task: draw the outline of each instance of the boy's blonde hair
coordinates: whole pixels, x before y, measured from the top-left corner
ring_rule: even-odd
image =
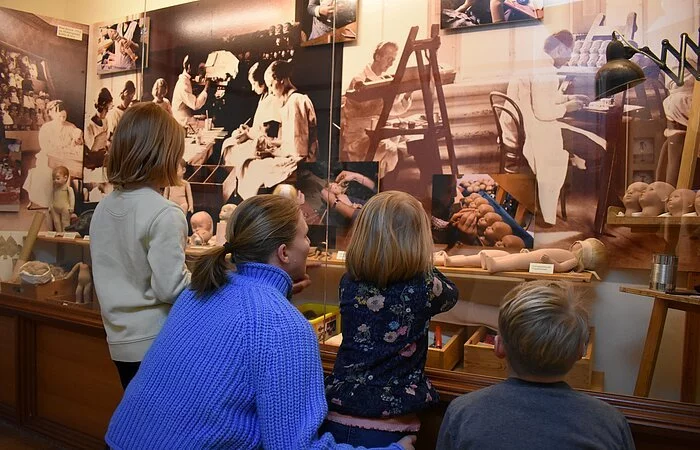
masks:
[[[178,165],[184,154],[184,129],[164,110],[152,102],[135,104],[127,109],[116,128],[106,163],[107,180],[117,188],[124,188],[125,185],[146,183],[161,186],[179,186],[177,171]]]
[[[569,283],[546,281],[534,281],[519,285],[506,294],[499,313],[499,332],[506,350],[506,357],[511,368],[515,374],[542,377],[562,376],[569,372],[574,363],[581,358],[588,339],[588,314],[582,306],[579,296]]]
[[[410,279],[420,273],[429,273],[432,268],[432,259],[433,245],[429,219],[418,200],[409,194],[397,191],[385,191],[371,198],[363,207],[355,221],[351,238],[346,254],[346,267],[350,275],[355,279],[373,283],[383,288],[391,283]]]

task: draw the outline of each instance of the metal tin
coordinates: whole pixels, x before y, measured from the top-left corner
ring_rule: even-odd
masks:
[[[666,292],[675,290],[676,276],[678,264],[678,257],[674,255],[662,254],[654,254],[653,258],[649,285],[650,289]]]

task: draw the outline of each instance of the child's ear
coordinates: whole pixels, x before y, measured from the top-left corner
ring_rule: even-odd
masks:
[[[498,358],[502,359],[506,357],[506,350],[502,339],[500,335],[496,335],[494,339],[494,352],[495,354]]]

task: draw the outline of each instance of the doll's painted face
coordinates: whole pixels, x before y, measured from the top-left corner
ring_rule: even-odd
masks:
[[[512,234],[512,230],[510,226],[503,222],[495,222],[494,224],[486,228],[484,234],[488,240],[494,243],[502,240],[504,236]]]
[[[479,198],[474,199],[469,205],[470,208],[478,209],[479,206],[484,205],[488,205],[488,200],[480,196],[479,197]]]
[[[55,187],[60,187],[66,184],[68,180],[68,174],[65,173],[61,171],[55,171],[53,175],[53,182]]]
[[[695,199],[696,196],[694,191],[687,189],[677,189],[671,193],[667,202],[667,211],[673,216],[679,216],[693,211]]]
[[[624,203],[631,202],[638,202],[640,197],[641,193],[645,191],[649,184],[642,182],[635,182],[630,184],[627,189],[623,198]]]
[[[346,189],[342,184],[333,182],[335,183],[330,183],[328,188],[329,192],[335,195],[340,195],[345,194],[346,190]]]
[[[233,213],[236,208],[236,205],[232,204],[226,204],[224,205],[223,205],[220,211],[219,218],[221,220],[228,221],[231,217]]]
[[[494,208],[491,205],[487,204],[480,204],[477,209],[478,215],[480,218],[485,216],[487,213],[491,212],[495,212]]]
[[[487,228],[497,222],[502,221],[502,217],[498,213],[492,212],[488,212],[482,217],[478,221],[478,227],[485,230]]]

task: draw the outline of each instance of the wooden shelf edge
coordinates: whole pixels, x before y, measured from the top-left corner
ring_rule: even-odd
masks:
[[[674,227],[696,226],[700,226],[700,216],[668,217],[633,217],[621,216],[618,214],[624,212],[623,208],[611,206],[607,212],[607,224],[611,226],[622,226],[632,228]]]
[[[72,324],[93,329],[104,335],[104,330],[102,320],[99,311],[69,306],[64,306],[57,302],[34,300],[18,297],[4,293],[0,293],[0,311],[5,310],[40,319],[54,321],[70,322]]]
[[[700,292],[696,295],[684,295],[672,294],[654,290],[640,286],[620,286],[619,288],[620,292],[641,296],[655,298],[660,298],[666,300],[694,305],[700,305]]]

